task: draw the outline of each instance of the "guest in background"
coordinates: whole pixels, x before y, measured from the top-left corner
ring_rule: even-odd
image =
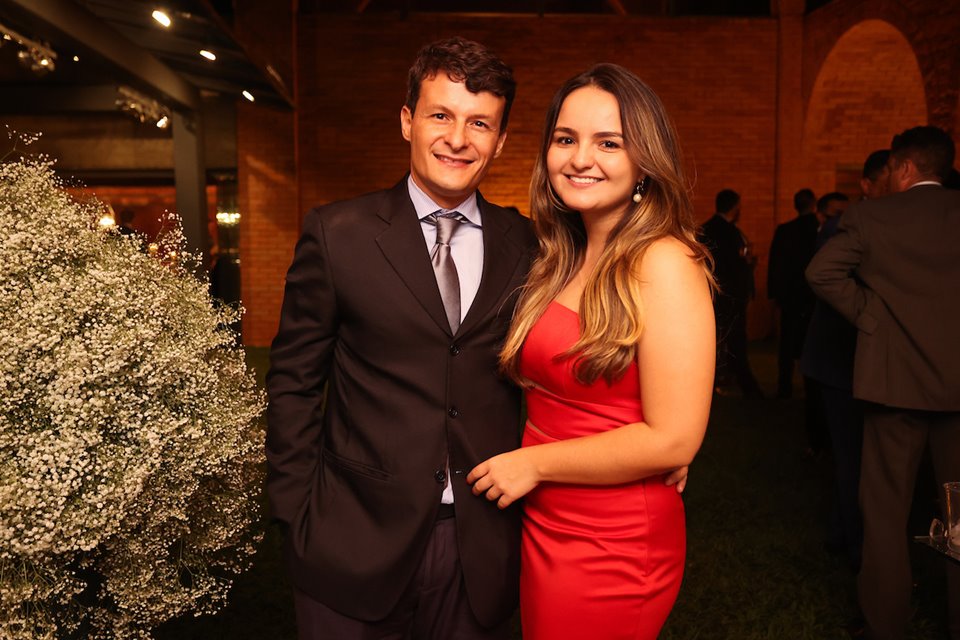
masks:
[[[690,463],[703,439],[711,404],[715,348],[707,250],[695,240],[696,228],[675,132],[657,95],[630,71],[613,64],[600,64],[567,82],[553,98],[531,186],[532,216],[541,247],[518,306],[501,358],[506,373],[525,386],[529,414],[521,449],[494,457],[476,467],[468,476],[476,492],[504,507],[526,495],[521,560],[521,614],[524,640],[580,639],[649,640],[656,638],[678,595],[684,565],[685,527],[683,504],[677,491],[663,482],[668,471]]]
[[[888,149],[881,149],[871,153],[865,161],[860,182],[862,199],[875,199],[888,194],[890,190],[888,161],[890,152]]]
[[[745,397],[762,397],[762,392],[752,372],[747,354],[747,307],[755,292],[753,271],[757,262],[747,239],[736,225],[741,213],[739,193],[725,188],[715,198],[716,212],[700,229],[700,239],[707,247],[713,257],[713,274],[719,289],[714,301],[717,332],[717,378],[715,387],[718,392],[723,392],[726,385],[736,381]]]
[[[858,498],[862,436],[862,415],[860,403],[852,397],[853,366],[856,343],[856,328],[829,305],[817,299],[810,321],[800,361],[800,370],[805,377],[816,381],[819,388],[818,398],[822,417],[828,432],[834,466],[834,495],[826,543],[828,550],[843,555],[854,573],[859,570],[862,538],[862,527]],[[816,205],[818,213],[823,219],[815,242],[818,250],[835,234],[838,223],[849,202],[848,196],[838,192],[832,192],[821,197]],[[869,165],[869,159],[864,168],[865,176]]]
[[[771,245],[768,266],[767,292],[769,298],[775,300],[780,312],[778,356],[778,375],[777,398],[791,398],[795,359],[799,357],[813,305],[814,298],[804,277],[804,271],[814,252],[818,226],[818,219],[815,213],[816,197],[811,189],[802,189],[794,195],[794,205],[798,217],[777,226]]]
[[[960,321],[960,296],[954,295],[960,278],[960,192],[942,188],[955,160],[955,145],[947,133],[934,126],[910,128],[892,139],[890,154],[890,196],[853,205],[840,220],[838,231],[814,257],[806,273],[814,292],[840,312],[858,331],[854,362],[853,395],[865,402],[860,495],[864,526],[862,565],[858,578],[859,600],[866,623],[866,637],[871,640],[901,640],[910,615],[911,569],[905,534],[920,456],[928,443],[939,482],[960,479],[960,340],[956,339]],[[953,640],[960,640],[960,565],[947,560],[949,627]]]

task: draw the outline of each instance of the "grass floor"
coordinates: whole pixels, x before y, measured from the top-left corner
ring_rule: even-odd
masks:
[[[857,615],[854,577],[841,560],[824,552],[825,527],[831,496],[829,453],[813,459],[804,455],[803,400],[746,400],[730,397],[715,397],[708,434],[692,469],[685,497],[688,523],[688,551],[686,573],[678,602],[661,636],[662,640],[841,640],[848,637],[844,626]],[[174,621],[157,630],[159,640],[284,640],[296,638],[289,583],[283,574],[277,530],[270,527],[251,570],[237,579],[227,607],[216,616]],[[912,544],[917,610],[907,636],[908,640],[946,640],[944,582],[941,561],[925,548]],[[772,344],[752,344],[751,361],[763,387],[774,389],[775,359]],[[262,382],[266,364],[265,349],[249,349],[249,359]]]

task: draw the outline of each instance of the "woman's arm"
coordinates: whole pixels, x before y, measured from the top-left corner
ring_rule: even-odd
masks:
[[[644,420],[598,434],[519,449],[490,458],[473,469],[467,477],[477,495],[484,494],[503,509],[544,481],[603,485],[623,483],[670,471],[689,464],[701,445],[709,416],[715,364],[715,326],[709,287],[701,266],[690,257],[688,248],[676,239],[668,238],[656,242],[646,251],[639,273],[644,310],[644,330],[637,349]]]

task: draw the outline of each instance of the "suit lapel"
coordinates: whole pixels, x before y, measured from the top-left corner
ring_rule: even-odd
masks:
[[[481,282],[476,296],[456,335],[461,336],[472,330],[480,320],[494,307],[502,303],[505,288],[510,284],[511,279],[524,252],[513,240],[509,232],[513,223],[510,218],[493,209],[478,192],[477,199],[481,213],[484,249],[484,261]]]
[[[392,189],[388,192],[385,205],[378,215],[389,226],[377,236],[376,241],[386,259],[411,292],[414,297],[438,326],[449,335],[450,329],[417,214],[408,194],[406,177]]]

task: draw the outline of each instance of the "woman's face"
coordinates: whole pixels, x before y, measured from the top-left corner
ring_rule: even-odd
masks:
[[[639,169],[632,163],[625,150],[619,104],[613,95],[594,86],[584,86],[570,93],[562,104],[547,153],[546,163],[549,179],[554,189],[566,206],[585,215],[620,214],[630,205],[635,186],[643,176]]]

